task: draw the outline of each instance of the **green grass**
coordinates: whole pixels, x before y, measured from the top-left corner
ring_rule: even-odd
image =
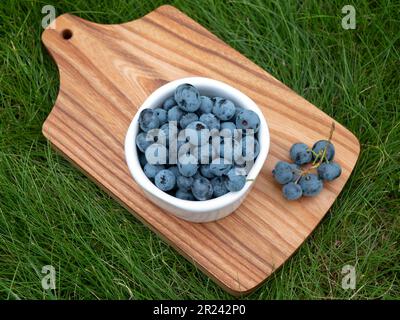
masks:
[[[247,297],[255,299],[327,299],[400,298],[400,201],[399,197],[400,151],[400,50],[400,4],[395,1],[353,1],[357,11],[357,30],[345,30],[341,28],[342,8],[349,1],[238,1],[207,1],[172,1],[174,5],[350,129],[359,139],[362,145],[360,159],[349,181],[326,217],[297,253],[259,289]],[[58,13],[71,12],[84,18],[103,23],[118,23],[138,18],[160,5],[163,1],[58,1],[20,1],[2,0],[0,6],[0,299],[87,299],[202,298],[215,299],[231,297],[156,236],[49,147],[41,132],[41,126],[53,106],[59,86],[57,68],[41,44],[41,7],[46,4],[54,4]],[[341,285],[341,269],[345,264],[355,265],[357,273],[356,290],[342,290]],[[56,268],[57,289],[46,291],[41,288],[41,267],[50,264]]]

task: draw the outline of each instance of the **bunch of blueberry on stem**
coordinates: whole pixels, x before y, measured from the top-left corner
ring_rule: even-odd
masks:
[[[331,181],[337,178],[341,175],[341,167],[338,163],[333,161],[335,154],[335,148],[331,141],[335,127],[334,121],[331,128],[328,140],[318,140],[311,149],[304,143],[297,143],[293,144],[290,150],[290,158],[294,163],[282,161],[277,162],[272,172],[275,179],[279,184],[283,185],[282,190],[283,196],[288,200],[297,200],[303,196],[310,197],[318,195],[323,188],[324,182]],[[303,165],[308,165],[304,170],[302,167]]]

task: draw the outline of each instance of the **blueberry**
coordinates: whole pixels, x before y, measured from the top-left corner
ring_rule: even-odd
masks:
[[[147,109],[142,110],[139,117],[139,125],[142,130],[146,132],[152,129],[158,128],[160,124],[159,120],[156,113],[155,113],[153,109],[151,109],[147,108]]]
[[[212,144],[213,148],[218,152],[219,150],[219,146],[223,137],[221,137],[220,132],[214,130],[210,132],[209,143]]]
[[[235,113],[233,119],[235,122],[236,120],[236,118],[239,113],[243,110],[246,110],[243,108],[238,106],[237,105],[235,109]]]
[[[297,165],[301,165],[309,163],[312,161],[312,153],[310,149],[306,144],[302,143],[294,143],[290,149],[290,157]]]
[[[260,119],[258,115],[253,111],[252,110],[242,109],[237,115],[235,120],[236,126],[238,129],[247,130],[249,129],[254,130],[254,133],[258,132],[260,125]]]
[[[201,102],[199,91],[195,87],[190,84],[181,84],[176,88],[175,93],[175,100],[177,103],[180,109],[187,112],[194,112],[199,109]]]
[[[213,178],[212,178],[210,182],[211,182],[213,189],[213,196],[215,197],[219,197],[229,192],[225,184],[225,177],[215,177]]]
[[[232,119],[235,113],[235,106],[232,101],[219,97],[213,97],[212,100],[214,104],[213,106],[212,113],[218,118],[223,121],[228,121],[226,120]]]
[[[161,130],[160,135],[162,131],[162,133],[165,139],[165,144],[167,145],[169,144],[170,128],[170,123],[166,123],[164,124],[160,127],[160,132]]]
[[[150,144],[156,143],[161,144],[165,146],[167,146],[168,142],[167,137],[168,139],[168,130],[163,130],[163,127],[169,124],[165,124],[159,129],[152,129],[147,132],[146,136],[146,140],[150,142]]]
[[[246,165],[236,165],[236,172],[241,175],[247,176],[248,173],[251,168],[251,167],[249,168],[248,169]]]
[[[177,181],[177,187],[182,190],[187,191],[189,191],[190,190],[194,180],[193,177],[187,177],[180,175],[177,178],[176,183]]]
[[[179,158],[181,156],[189,154],[193,154],[194,156],[193,149],[193,145],[184,141],[179,140],[179,138],[178,137],[177,144],[177,158]],[[170,151],[171,152],[172,145],[171,144]],[[174,152],[176,151],[172,149],[173,153]]]
[[[321,191],[323,187],[323,183],[322,180],[320,180],[316,174],[308,173],[300,178],[299,183],[300,186],[302,190],[302,192],[304,196],[314,196],[318,195]]]
[[[139,153],[139,162],[142,168],[144,167],[147,162],[146,158],[144,153],[140,152]]]
[[[152,144],[152,141],[148,140],[147,139],[146,137],[147,133],[145,132],[140,132],[136,137],[136,144],[138,148],[141,152],[145,152],[148,146]]]
[[[295,200],[299,199],[302,195],[302,189],[300,185],[293,182],[289,182],[291,183],[285,184],[282,188],[283,196],[288,200]]]
[[[153,179],[159,171],[163,170],[165,168],[164,165],[153,165],[149,163],[146,163],[143,170],[144,170],[145,175],[150,179]]]
[[[242,150],[242,154],[243,158],[247,161],[250,161],[254,159],[259,155],[260,149],[259,143],[257,139],[250,135],[245,135],[247,136],[244,136],[241,142]]]
[[[181,128],[184,129],[191,123],[195,121],[198,121],[199,119],[198,115],[195,113],[185,113],[181,118],[179,122]]]
[[[281,184],[286,184],[292,181],[293,177],[293,169],[292,164],[282,161],[278,161],[275,166],[275,167],[272,172],[273,175],[276,181]]]
[[[188,191],[184,190],[178,189],[175,194],[175,197],[183,200],[194,201],[195,199],[192,193]]]
[[[155,184],[159,189],[163,191],[167,191],[171,190],[175,187],[176,183],[176,178],[174,174],[169,170],[167,169],[163,169],[157,173],[154,179],[155,180]]]
[[[199,171],[197,171],[195,175],[192,177],[195,179],[202,178],[203,177]]]
[[[230,137],[236,139],[237,139],[240,137],[240,133],[236,126],[233,122],[222,122],[220,126],[221,134],[222,136],[226,137]]]
[[[206,113],[211,113],[212,111],[213,103],[211,99],[209,97],[205,96],[201,96],[201,102],[199,111],[203,114]]]
[[[170,97],[164,101],[163,106],[163,108],[167,111],[171,109],[173,107],[177,105],[176,101],[175,101],[174,97],[170,96],[172,97]]]
[[[334,145],[330,142],[326,140],[319,140],[314,144],[312,149],[315,154],[313,154],[313,159],[316,159],[317,161],[321,158],[325,148],[326,148],[326,154],[324,162],[326,160],[330,161],[333,160],[335,154],[335,150]]]
[[[172,165],[174,166],[170,166],[168,169],[174,174],[177,179],[180,175],[179,171],[176,165]]]
[[[180,134],[182,134],[186,137],[188,142],[195,146],[202,145],[208,143],[210,135],[210,133],[205,124],[199,121],[194,121],[187,126],[186,129],[181,131]]]
[[[217,153],[215,149],[212,144],[205,144],[203,145],[194,147],[193,151],[193,155],[197,158],[199,163],[202,164],[209,164],[217,155]]]
[[[210,168],[210,164],[205,164],[200,166],[200,172],[202,175],[202,176],[207,178],[210,179],[214,177],[214,174],[211,172]]]
[[[246,182],[246,176],[239,174],[239,172],[235,169],[237,168],[233,168],[228,171],[228,172],[226,176],[225,183],[225,185],[229,191],[234,192],[241,190],[244,186]]]
[[[331,181],[337,178],[341,175],[341,167],[338,163],[334,162],[329,162],[331,163],[322,163],[317,169],[320,179],[328,181]]]
[[[164,145],[156,143],[154,143],[147,147],[145,153],[146,158],[147,162],[154,165],[159,164],[164,164],[168,163],[168,150]]]
[[[209,130],[215,129],[219,130],[220,128],[220,120],[216,118],[214,114],[210,113],[205,113],[200,116],[199,121],[205,124]]]
[[[216,176],[221,176],[225,174],[231,169],[232,165],[232,164],[229,160],[220,158],[217,158],[213,160],[210,165],[210,172]]]
[[[159,120],[160,125],[161,125],[167,122],[167,111],[161,108],[158,108],[154,109],[154,111],[156,114]]]
[[[232,162],[239,159],[242,155],[242,147],[240,143],[238,141],[230,139],[224,138],[226,139],[223,139],[220,145],[220,157],[228,160]]]
[[[179,157],[177,166],[180,174],[186,177],[190,177],[196,174],[198,167],[197,160],[192,154],[187,155],[186,154]]]
[[[190,144],[185,141],[182,141],[178,139],[177,142],[177,150],[178,150],[183,146],[187,145],[191,146]]]
[[[169,122],[174,121],[176,121],[178,124],[180,120],[184,113],[178,106],[175,106],[168,110],[168,120]]]
[[[197,200],[201,200],[201,201],[210,199],[212,197],[213,193],[213,188],[210,182],[207,178],[201,177],[195,179],[192,186],[192,191],[193,195]]]

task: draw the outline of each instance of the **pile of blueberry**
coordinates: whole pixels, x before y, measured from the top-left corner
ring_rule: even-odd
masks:
[[[235,192],[240,190],[244,187],[248,171],[259,153],[259,145],[257,135],[261,121],[255,112],[237,106],[230,100],[220,97],[201,96],[197,88],[189,84],[182,84],[176,88],[174,95],[165,100],[162,105],[154,109],[148,108],[141,111],[139,118],[139,132],[136,137],[136,145],[138,150],[139,160],[146,176],[161,190],[181,199],[188,200],[206,200],[219,197],[229,192]]]
[[[337,178],[341,175],[341,168],[339,164],[333,161],[335,153],[334,145],[330,142],[334,129],[334,123],[328,140],[318,140],[311,149],[304,143],[297,143],[293,144],[290,150],[290,158],[295,163],[290,163],[283,161],[277,162],[272,172],[275,179],[279,184],[283,185],[282,190],[283,196],[289,200],[296,200],[304,196],[310,197],[318,195],[322,190],[324,181],[331,181]],[[305,169],[301,169],[303,165],[309,166]],[[311,173],[314,168],[318,173]]]

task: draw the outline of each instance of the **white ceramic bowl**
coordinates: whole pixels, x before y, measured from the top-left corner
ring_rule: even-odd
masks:
[[[142,169],[139,162],[135,140],[139,128],[138,121],[140,113],[144,108],[155,108],[160,106],[164,100],[173,95],[177,86],[184,83],[188,83],[193,85],[199,90],[201,95],[214,96],[220,96],[228,99],[234,102],[238,106],[252,110],[257,113],[261,121],[258,136],[260,147],[260,152],[256,160],[247,177],[249,179],[255,179],[259,173],[267,157],[270,143],[270,138],[268,126],[264,117],[261,111],[253,100],[238,90],[220,81],[202,77],[191,77],[176,80],[168,83],[157,89],[148,97],[135,115],[130,125],[125,138],[125,154],[127,163],[130,171],[135,181],[141,188],[146,196],[157,205],[172,214],[183,219],[194,222],[205,222],[214,221],[225,217],[237,209],[253,186],[254,181],[247,181],[243,189],[237,192],[230,192],[220,197],[214,199],[203,201],[191,201],[179,199],[168,194],[160,190],[147,178]]]

